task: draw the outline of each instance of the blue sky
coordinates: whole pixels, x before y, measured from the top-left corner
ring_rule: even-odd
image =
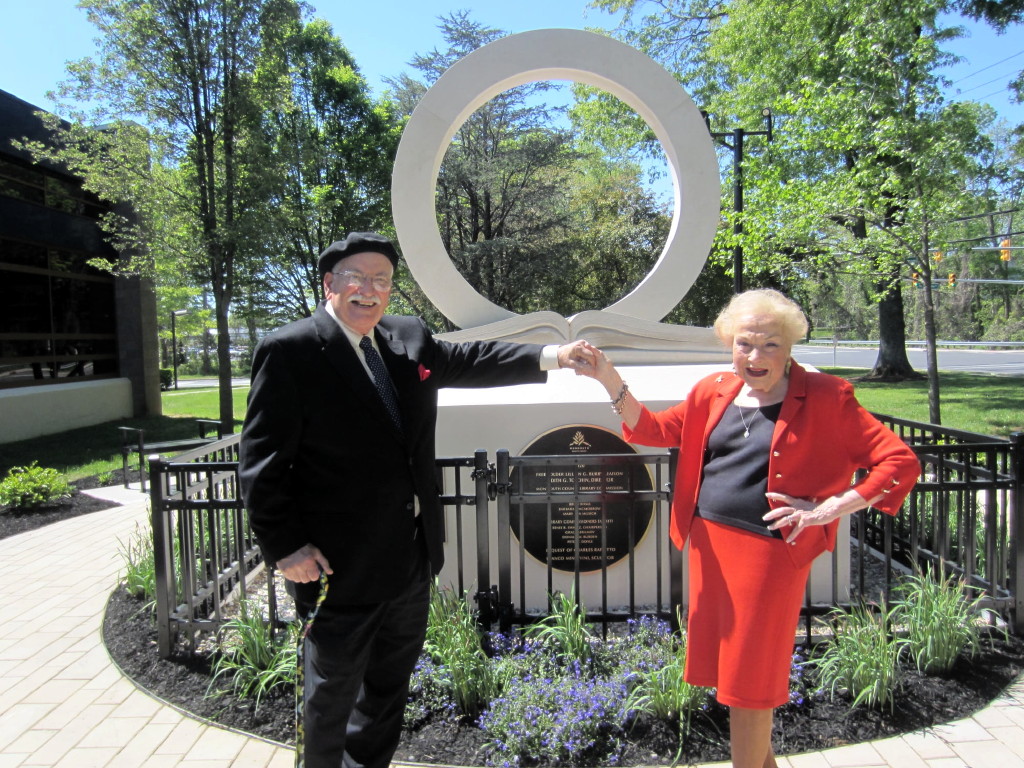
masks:
[[[373,89],[379,92],[383,78],[409,71],[407,63],[416,53],[424,53],[444,43],[437,28],[437,18],[452,11],[471,6],[473,18],[483,24],[512,32],[549,27],[611,27],[612,16],[586,7],[586,0],[481,0],[460,4],[455,0],[311,0],[317,15],[328,20],[352,54]],[[54,106],[44,95],[65,77],[64,62],[93,54],[94,31],[74,0],[0,0],[0,88],[45,109]],[[948,46],[965,60],[946,73],[954,83],[949,94],[988,102],[1014,125],[1024,122],[1024,105],[1010,103],[1005,84],[1024,67],[1024,38],[1019,29],[999,37],[985,25],[970,25],[970,36]]]

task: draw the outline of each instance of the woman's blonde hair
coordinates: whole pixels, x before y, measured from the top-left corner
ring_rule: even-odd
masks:
[[[768,317],[776,321],[780,325],[782,334],[787,343],[792,345],[806,336],[809,322],[798,304],[777,290],[771,289],[755,289],[734,295],[727,306],[720,312],[714,324],[714,330],[719,339],[726,344],[731,344],[738,324],[745,318],[753,316]]]

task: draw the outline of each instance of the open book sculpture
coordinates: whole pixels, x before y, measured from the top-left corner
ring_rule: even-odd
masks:
[[[461,330],[440,336],[453,341],[496,339],[552,343],[584,338],[612,353],[617,363],[709,363],[729,359],[710,329],[668,325],[660,322],[686,294],[706,261],[720,217],[720,181],[715,149],[702,114],[672,75],[640,51],[611,38],[581,30],[549,29],[507,36],[474,51],[449,68],[419,101],[403,133],[393,170],[392,192],[395,226],[409,269],[430,300]],[[455,131],[474,111],[501,92],[526,83],[547,80],[573,80],[606,90],[632,107],[646,121],[664,148],[675,195],[672,223],[664,249],[647,277],[630,293],[606,309],[586,311],[567,319],[551,311],[519,315],[497,306],[478,293],[454,267],[438,232],[435,203],[438,170]]]
[[[538,312],[525,315],[518,315],[485,325],[443,334],[439,338],[455,342],[475,340],[503,340],[549,344],[559,344],[582,338],[601,348],[619,364],[670,363],[703,363],[730,359],[711,329],[666,324],[605,311],[585,311],[567,319],[554,312]]]

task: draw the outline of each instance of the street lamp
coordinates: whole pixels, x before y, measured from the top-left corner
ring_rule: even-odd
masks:
[[[178,390],[178,374],[177,370],[178,364],[178,354],[176,340],[176,332],[175,317],[185,315],[188,310],[184,309],[172,311],[170,316],[171,320],[172,342],[172,348],[171,352],[173,368],[174,389]]]
[[[745,136],[765,135],[768,142],[772,141],[773,130],[772,113],[771,108],[765,107],[760,111],[766,125],[766,131],[747,131],[742,128],[736,128],[728,132],[710,132],[710,120],[707,112],[702,112],[709,131],[713,137],[719,140],[722,145],[733,150],[734,186],[734,234],[738,237],[733,250],[734,293],[740,293],[743,289],[743,250],[739,237],[743,232],[742,215],[744,209],[743,194],[743,157]],[[724,139],[732,138],[731,144]]]

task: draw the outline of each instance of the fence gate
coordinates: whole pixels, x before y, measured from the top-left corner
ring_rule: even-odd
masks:
[[[682,555],[670,544],[668,529],[674,451],[658,454],[511,455],[502,449],[491,462],[487,453],[437,460],[437,478],[445,511],[446,561],[440,583],[476,597],[483,626],[525,624],[547,616],[552,593],[573,594],[586,609],[588,619],[603,625],[639,615],[656,615],[676,624],[676,606],[684,605],[686,582]],[[836,589],[842,572],[863,596],[865,557],[879,557],[885,565],[887,593],[891,567],[941,563],[947,573],[957,573],[984,593],[986,605],[1007,617],[1014,632],[1024,632],[1024,436],[1016,432],[1009,441],[881,416],[916,451],[924,474],[896,519],[868,509],[850,519],[851,538],[856,541],[857,561],[848,562],[850,546],[839,547],[822,569],[831,597],[812,601],[810,584],[804,613],[810,638],[811,618],[850,599]],[[225,602],[245,598],[263,561],[240,497],[237,473],[239,435],[234,435],[170,459],[150,457],[150,486],[160,653],[170,655],[176,635],[186,631],[191,646],[198,632],[215,632],[225,621]],[[269,574],[270,621],[277,623],[274,572]]]
[[[667,539],[672,455],[612,454],[510,456],[507,450],[498,450],[495,464],[487,467],[488,495],[495,509],[477,517],[476,538],[478,601],[484,624],[496,619],[504,632],[514,624],[530,623],[547,614],[550,594],[573,594],[587,609],[588,619],[604,624],[646,613],[672,620],[682,594],[681,555]]]

